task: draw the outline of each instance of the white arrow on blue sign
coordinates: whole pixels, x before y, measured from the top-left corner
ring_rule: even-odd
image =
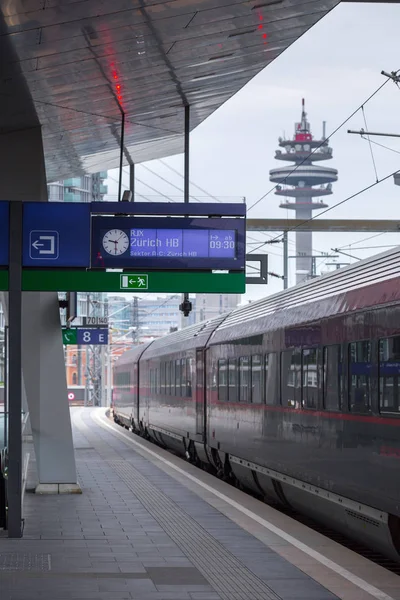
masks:
[[[23,267],[90,267],[90,203],[81,203],[71,204],[44,202],[26,202],[24,206],[23,229]]]
[[[59,255],[59,235],[58,231],[50,230],[43,231],[37,230],[30,231],[30,258],[34,260],[47,259],[57,259]]]

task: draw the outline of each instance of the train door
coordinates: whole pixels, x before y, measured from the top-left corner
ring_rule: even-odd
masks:
[[[205,379],[204,356],[204,350],[196,350],[196,394],[195,398],[196,408],[196,434],[202,435],[204,438],[205,400]]]

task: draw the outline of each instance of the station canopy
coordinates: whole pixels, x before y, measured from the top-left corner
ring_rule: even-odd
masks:
[[[256,0],[246,1],[222,0],[0,0],[0,133],[42,125],[48,181],[119,166],[122,111],[125,115],[124,163],[137,163],[183,152],[184,105],[191,106],[191,130],[197,126],[336,5],[339,0]]]

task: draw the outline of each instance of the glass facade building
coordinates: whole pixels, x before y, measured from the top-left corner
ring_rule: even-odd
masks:
[[[48,197],[50,202],[81,202],[104,201],[104,196],[108,193],[108,189],[104,182],[107,177],[107,171],[103,171],[93,174],[86,174],[81,177],[75,177],[67,179],[63,181],[56,181],[48,184]]]

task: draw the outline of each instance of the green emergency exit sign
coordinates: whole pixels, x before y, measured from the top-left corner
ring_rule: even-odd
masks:
[[[125,289],[134,290],[148,290],[149,274],[124,274],[120,276],[120,286],[121,290]]]

